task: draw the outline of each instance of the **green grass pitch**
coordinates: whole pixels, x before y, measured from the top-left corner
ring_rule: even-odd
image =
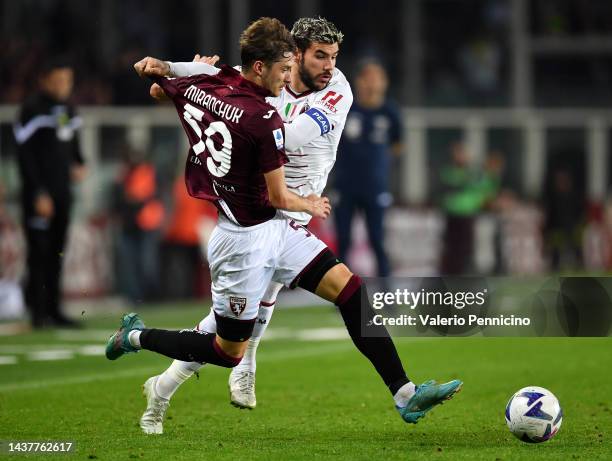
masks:
[[[0,454],[0,459],[201,460],[352,459],[495,460],[612,459],[611,338],[447,338],[397,339],[397,345],[408,373],[414,380],[462,378],[465,388],[452,400],[433,410],[417,426],[403,423],[393,407],[391,397],[369,363],[354,348],[349,339],[308,340],[305,329],[330,328],[319,332],[333,333],[343,325],[333,309],[320,307],[299,309],[278,309],[258,353],[257,397],[259,406],[253,411],[239,410],[228,404],[227,370],[207,366],[178,391],[170,406],[163,436],[144,436],[137,425],[145,404],[140,388],[146,378],[163,370],[170,360],[145,351],[110,362],[98,353],[106,338],[118,324],[118,314],[87,318],[87,329],[76,332],[50,332],[0,337],[0,354],[17,357],[17,365],[0,365],[0,441],[67,440],[76,442],[76,452],[62,455]],[[560,432],[552,441],[535,445],[524,444],[511,435],[504,422],[505,403],[516,390],[527,385],[540,385],[555,392],[566,414]],[[145,322],[154,327],[192,327],[201,317],[205,305],[184,304],[179,307],[152,308],[142,311]],[[75,352],[71,359],[32,361],[32,354],[59,349]]]

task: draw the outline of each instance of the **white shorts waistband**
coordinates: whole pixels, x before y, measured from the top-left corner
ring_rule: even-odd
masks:
[[[257,230],[269,225],[275,221],[283,219],[287,220],[288,217],[282,216],[278,211],[275,216],[271,219],[262,223],[251,226],[242,226],[238,225],[233,222],[223,214],[219,213],[217,225],[220,228],[225,231],[234,232],[249,232]]]

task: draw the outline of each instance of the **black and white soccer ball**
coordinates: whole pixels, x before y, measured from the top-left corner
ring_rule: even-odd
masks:
[[[536,386],[529,386],[519,390],[511,397],[506,407],[505,414],[506,422],[511,432],[523,442],[532,443],[540,443],[551,439],[558,431],[562,423],[563,413],[558,400],[549,390]]]

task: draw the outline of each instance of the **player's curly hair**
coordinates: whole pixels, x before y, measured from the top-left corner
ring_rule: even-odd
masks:
[[[274,18],[265,17],[261,17],[249,25],[242,33],[240,37],[240,43],[241,63],[243,67],[248,67],[258,60],[270,65],[280,60],[288,54],[295,51],[295,43],[288,29],[278,20]]]
[[[292,27],[291,34],[298,48],[302,52],[309,48],[311,44],[316,42],[320,43],[331,44],[337,43],[339,46],[343,40],[343,35],[331,21],[321,17],[308,17],[298,19]]]

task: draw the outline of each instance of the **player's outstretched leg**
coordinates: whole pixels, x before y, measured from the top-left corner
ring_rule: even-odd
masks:
[[[462,382],[457,380],[439,385],[431,380],[417,387],[407,377],[395,346],[384,325],[378,325],[374,320],[375,312],[369,304],[362,305],[362,299],[367,296],[361,279],[355,275],[344,265],[338,263],[332,252],[328,251],[321,254],[316,262],[309,267],[301,276],[298,282],[299,286],[335,303],[339,310],[348,332],[356,347],[372,364],[390,391],[400,414],[406,422],[415,423],[434,407],[453,396],[461,388]],[[367,334],[362,334],[362,327],[367,328]]]
[[[256,363],[256,352],[261,338],[269,325],[277,297],[283,285],[275,282],[271,282],[267,289],[261,301],[255,326],[246,351],[240,364],[233,368],[230,374],[228,383],[230,395],[230,403],[239,408],[254,409],[257,403],[255,389]]]
[[[142,321],[136,313],[123,315],[119,329],[108,340],[106,348],[106,357],[111,360],[115,360],[126,353],[135,352],[143,348],[176,359],[172,366],[161,375],[153,377],[145,382],[144,393],[147,399],[147,408],[141,419],[141,428],[145,433],[158,434],[163,433],[163,419],[169,403],[169,399],[178,386],[195,371],[189,368],[189,362],[209,363],[230,369],[239,363],[246,348],[246,341],[250,337],[255,319],[243,321],[215,315],[216,325],[229,339],[222,338],[216,334],[198,330],[185,330],[175,331],[152,329],[146,329]],[[171,380],[176,377],[180,378],[168,387],[168,380],[164,383],[160,383],[160,379],[165,377]],[[175,361],[187,362],[187,372],[181,373],[181,365]]]
[[[429,381],[417,387],[407,378],[393,342],[384,326],[378,325],[373,321],[375,313],[369,305],[362,306],[362,297],[365,296],[363,284],[359,277],[351,274],[349,279],[335,301],[340,311],[348,331],[356,346],[372,363],[392,393],[397,408],[404,421],[414,424],[435,406],[450,398],[461,388],[462,382],[458,380],[439,385],[433,381]],[[369,336],[363,336],[361,330],[361,325],[368,325]],[[344,269],[335,269],[338,274],[343,273]],[[338,275],[335,277],[341,280],[342,276]]]

